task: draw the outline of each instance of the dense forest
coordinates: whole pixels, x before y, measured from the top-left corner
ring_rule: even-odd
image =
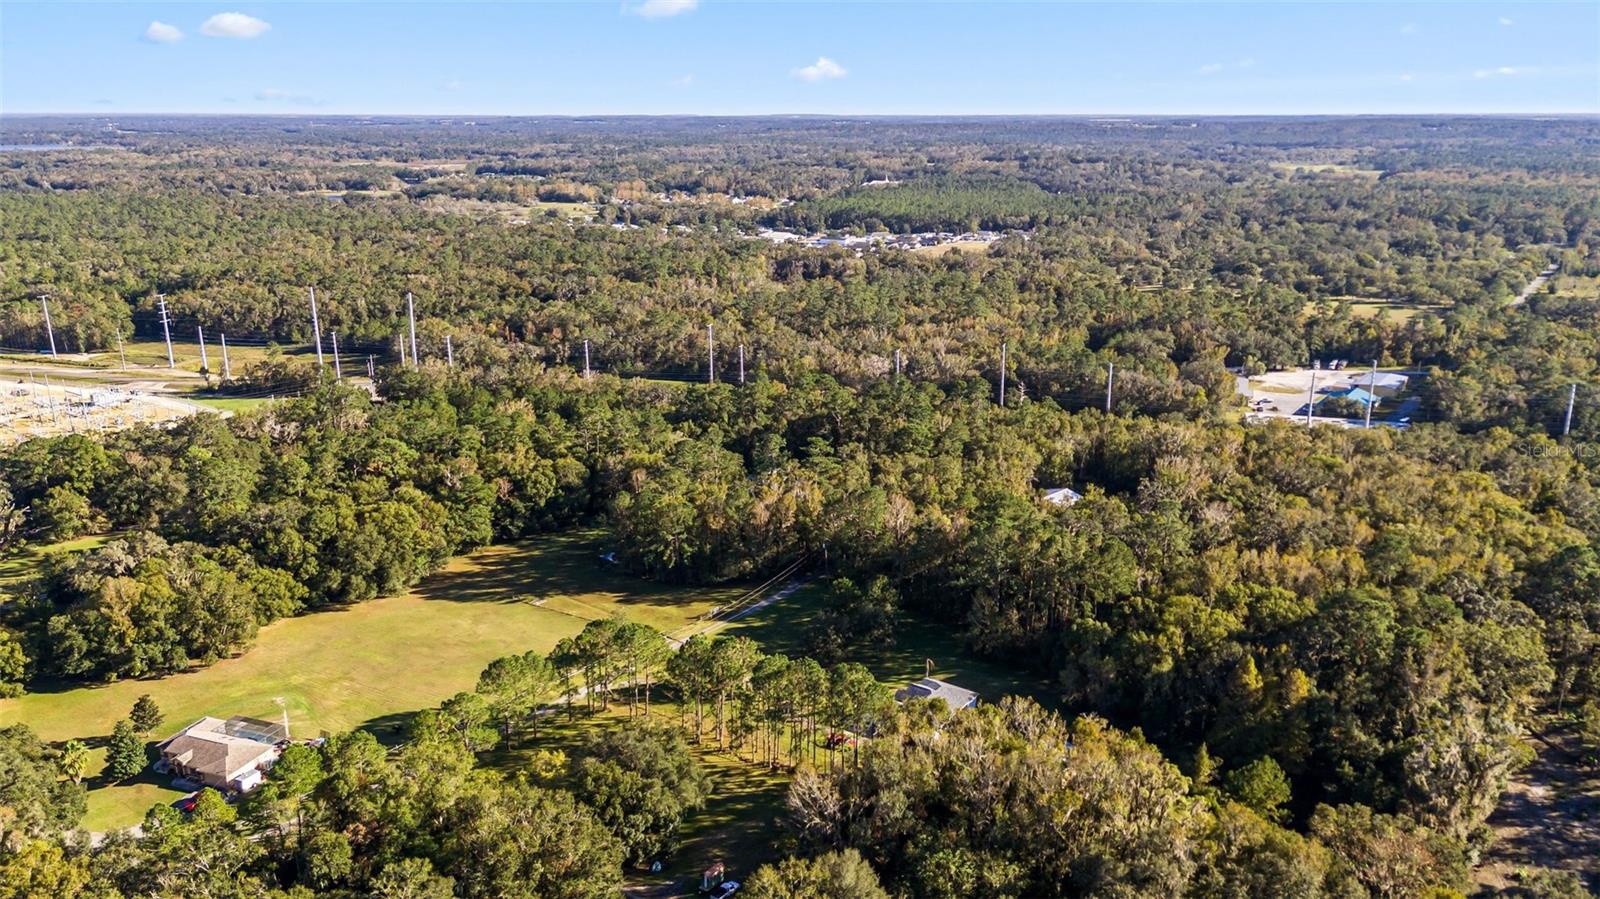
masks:
[[[372,389],[336,382],[303,354],[271,358],[239,380],[299,394],[232,417],[31,440],[0,449],[0,548],[113,534],[95,549],[51,556],[0,604],[0,693],[181,673],[248,650],[262,625],[404,591],[457,555],[492,543],[598,522],[631,576],[680,585],[726,584],[811,559],[829,586],[804,659],[761,653],[743,639],[691,639],[674,652],[652,628],[598,622],[552,652],[500,659],[471,690],[417,715],[400,749],[360,731],[292,751],[238,807],[207,800],[187,816],[159,806],[142,829],[90,848],[73,837],[83,793],[52,747],[18,724],[0,733],[0,895],[604,896],[673,845],[683,819],[713,787],[689,750],[709,742],[793,775],[775,842],[784,857],[748,878],[753,896],[1456,896],[1492,837],[1486,822],[1541,722],[1568,722],[1600,751],[1600,298],[1555,287],[1512,301],[1546,265],[1579,280],[1600,277],[1600,181],[1592,122],[1450,120],[1146,121],[1140,129],[1075,121],[938,122],[666,121],[403,122],[377,136],[357,122],[159,119],[109,135],[90,119],[8,119],[6,141],[103,146],[0,154],[0,347],[41,344],[38,295],[53,296],[56,338],[83,352],[158,333],[156,293],[188,324],[291,345],[310,340],[305,289],[317,287],[325,327],[381,348]],[[1415,427],[1352,429],[1244,421],[1235,375],[1339,356],[1424,374]],[[1037,682],[1059,712],[1015,696],[956,713],[921,700],[895,705],[852,656],[912,618],[945,621],[969,651]],[[767,243],[763,227],[826,232],[1005,230],[987,250],[935,254]],[[625,704],[629,721],[508,775],[486,761],[509,746],[538,750],[541,707]],[[424,366],[397,362],[407,291],[416,295]],[[704,373],[706,325],[717,331],[717,382],[688,385],[627,374]],[[1569,874],[1529,875],[1524,895],[1583,895]],[[679,702],[681,727],[633,719],[654,695]],[[1070,484],[1084,496],[1069,507],[1040,501],[1040,489]],[[1402,303],[1412,316],[1357,315],[1356,301]],[[872,736],[846,753],[816,737],[842,731]],[[751,365],[743,384],[727,376],[742,346]],[[586,214],[540,215],[541,204],[587,205]]]

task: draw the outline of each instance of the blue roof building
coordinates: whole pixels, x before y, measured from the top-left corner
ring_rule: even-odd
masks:
[[[1350,399],[1365,406],[1378,403],[1380,399],[1361,387],[1353,387],[1329,393],[1327,396]]]

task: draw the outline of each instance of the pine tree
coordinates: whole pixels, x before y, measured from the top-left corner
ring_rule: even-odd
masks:
[[[108,744],[106,771],[113,781],[124,781],[136,776],[145,768],[147,761],[145,745],[138,733],[136,725],[131,719],[124,719],[116,724]]]
[[[139,697],[132,708],[129,718],[138,733],[147,735],[158,729],[164,720],[164,715],[157,704],[149,694],[144,694]]]

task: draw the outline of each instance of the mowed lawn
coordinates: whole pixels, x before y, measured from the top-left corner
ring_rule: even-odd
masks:
[[[160,739],[204,715],[279,718],[281,700],[297,737],[368,727],[385,739],[397,739],[407,715],[473,686],[486,662],[511,652],[548,651],[560,638],[577,633],[587,621],[619,613],[669,631],[684,628],[712,608],[741,594],[741,588],[687,589],[666,587],[627,576],[599,560],[601,533],[580,531],[487,549],[456,560],[408,594],[280,621],[263,628],[251,649],[206,668],[162,678],[40,692],[0,702],[0,726],[22,721],[49,742],[83,739],[97,749],[140,694],[150,693],[166,714]],[[86,828],[98,831],[136,824],[150,805],[180,796],[149,773],[139,782],[109,786],[92,777]]]

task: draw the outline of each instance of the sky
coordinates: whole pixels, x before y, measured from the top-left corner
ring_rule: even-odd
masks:
[[[5,1],[0,7],[0,113],[76,112],[113,113],[580,115],[607,114],[1091,114],[1600,113],[1600,2],[1267,3],[761,2],[722,0],[612,0],[608,2],[86,3]]]

